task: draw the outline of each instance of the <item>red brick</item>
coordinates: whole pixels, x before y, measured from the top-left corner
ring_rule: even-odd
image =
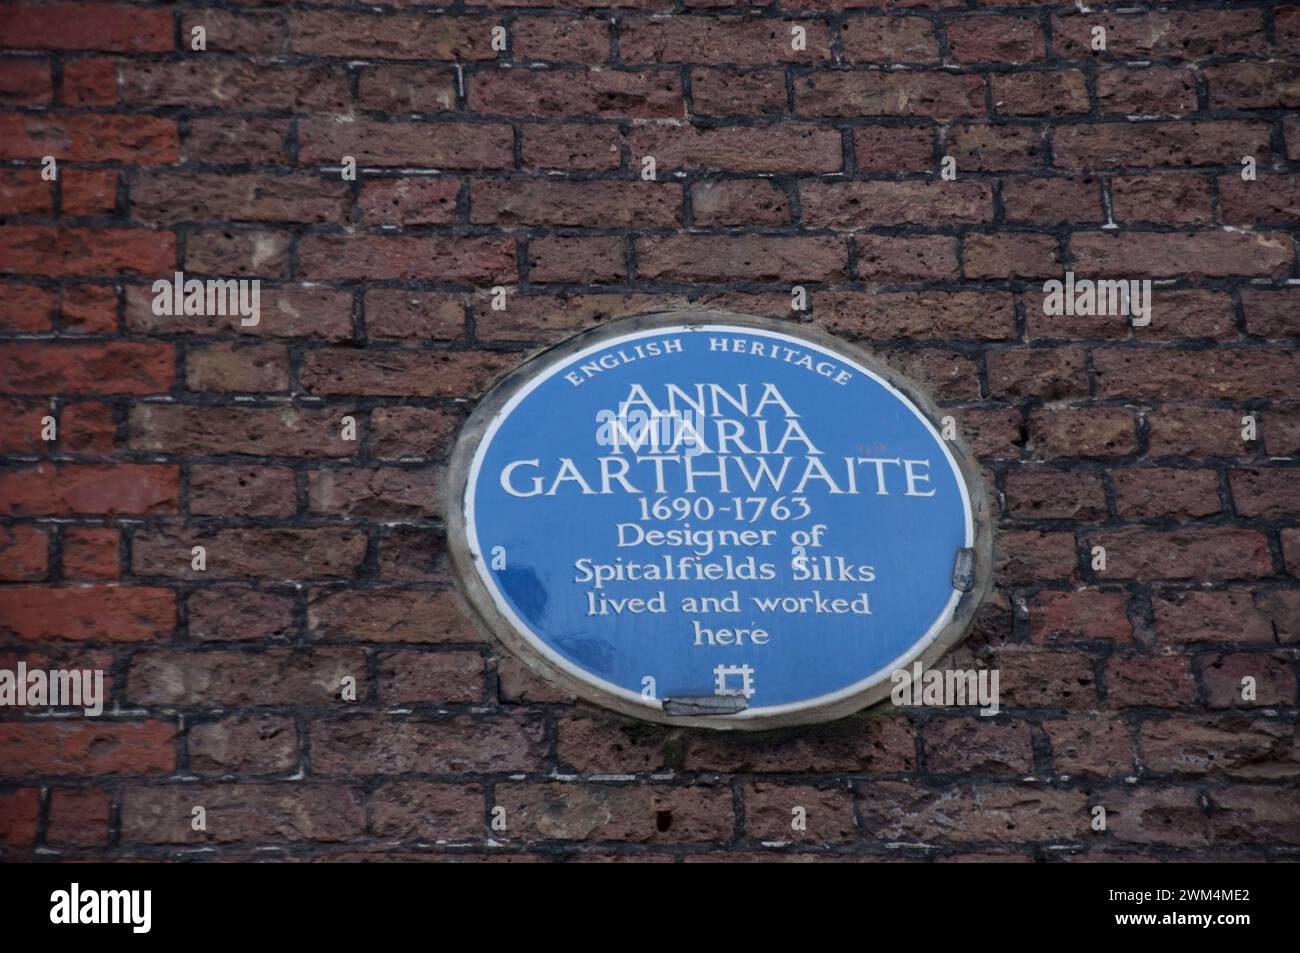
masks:
[[[29,285],[5,284],[5,295],[0,300],[0,326],[6,333],[47,331],[51,328],[55,299],[54,292]]]
[[[1097,97],[1102,113],[1130,114],[1177,114],[1193,112],[1197,109],[1196,77],[1191,69],[1179,67],[1148,66],[1136,68],[1120,67],[1100,70],[1097,79]]]
[[[61,98],[64,105],[74,107],[110,106],[118,102],[118,73],[116,61],[105,57],[86,57],[64,62],[62,79]]]
[[[224,278],[256,276],[262,278],[285,278],[289,275],[291,235],[286,231],[206,230],[192,232],[187,236],[185,258],[182,269],[186,272],[220,276]],[[210,323],[212,318],[202,319]],[[181,319],[182,325],[188,321]]]
[[[447,224],[455,221],[457,214],[457,198],[460,191],[460,182],[454,178],[421,176],[401,178],[369,178],[364,182],[363,191],[358,204],[364,218],[369,224],[394,225],[401,226]]]
[[[49,537],[43,529],[35,526],[15,525],[0,528],[0,581],[38,581],[46,578],[48,570]]]
[[[1017,458],[1023,448],[1023,428],[1021,414],[1013,409],[989,409],[967,408],[953,414],[967,444],[979,458]],[[930,356],[930,362],[908,366],[909,376],[916,377],[915,368],[923,368],[919,378],[936,386],[944,386],[947,382],[937,373],[947,365],[949,374],[969,377],[975,370],[955,361],[939,364]],[[963,395],[954,387],[942,394],[946,399],[957,399]],[[920,353],[928,356],[942,353],[928,350]]]
[[[698,227],[761,225],[784,225],[790,222],[791,213],[788,195],[780,186],[767,180],[756,179],[752,180],[727,180],[699,183],[692,188],[691,201],[694,223]]]
[[[198,589],[190,593],[186,600],[189,639],[196,642],[263,641],[289,638],[295,631],[293,600],[291,596],[236,586],[217,586]]]
[[[522,166],[527,169],[555,169],[567,171],[609,171],[619,168],[621,163],[620,136],[617,127],[583,124],[565,125],[523,125]]]
[[[559,117],[570,118],[584,116],[646,118],[681,118],[684,109],[681,82],[674,70],[644,70],[633,72],[597,71],[539,70],[515,68],[476,73],[466,82],[469,107],[479,113],[525,117]]]
[[[1212,720],[1174,718],[1144,722],[1140,729],[1144,764],[1149,770],[1162,775],[1174,775],[1255,778],[1259,779],[1293,777],[1300,772],[1300,765],[1296,761],[1296,732],[1294,726],[1270,720]]]
[[[681,218],[682,189],[679,185],[650,182],[552,181],[528,179],[496,179],[475,182],[471,187],[469,216],[472,223],[513,227],[528,225],[612,228],[645,228],[678,226]]]
[[[90,847],[107,845],[109,838],[109,827],[111,811],[110,795],[106,791],[94,789],[58,788],[51,792],[46,840],[49,845],[57,847]]]
[[[1198,581],[1248,579],[1272,575],[1272,564],[1264,534],[1255,531],[1223,527],[1163,531],[1134,528],[1090,535],[1086,542],[1088,550],[1099,544],[1106,549],[1107,567],[1100,577],[1110,579],[1186,579]]]
[[[938,844],[959,843],[1021,843],[1040,840],[1054,843],[1076,840],[1088,830],[1087,800],[1083,792],[1028,784],[960,784],[936,788],[926,787],[903,781],[879,781],[858,784],[863,827],[876,841]]]
[[[1107,514],[1105,492],[1099,474],[1030,466],[1009,470],[1005,481],[1008,516],[1014,519],[1067,519],[1090,522],[1104,519]]]
[[[426,468],[409,469],[389,468],[336,468],[315,470],[308,474],[308,504],[310,511],[355,519],[399,519],[432,518],[440,513],[439,479],[437,473]]]
[[[169,10],[104,3],[67,4],[56,3],[47,5],[18,4],[6,7],[0,17],[0,46],[12,49],[51,49],[70,50],[85,49],[135,53],[170,51],[173,47],[171,14]]]
[[[267,577],[291,579],[355,576],[365,556],[366,538],[362,530],[345,527],[293,528],[250,528],[206,530],[140,530],[135,533],[132,543],[132,572],[139,576],[166,576],[191,579],[198,578]],[[192,549],[195,545],[205,546],[207,569],[201,571],[191,569]]]
[[[978,116],[984,112],[984,79],[981,75],[896,71],[858,72],[814,72],[795,79],[795,111],[801,115],[844,117],[869,116],[926,116],[940,119],[964,116]]]
[[[176,257],[175,240],[172,234],[140,229],[94,228],[61,228],[31,225],[15,225],[0,228],[0,260],[6,273],[64,276],[109,276],[123,274],[153,275],[168,272],[173,268]],[[132,345],[117,345],[125,349]]]
[[[1291,238],[1284,233],[1268,232],[1255,233],[1216,231],[1212,232],[1128,233],[1088,232],[1077,233],[1070,238],[1070,249],[1076,269],[1082,272],[1185,278],[1254,275],[1281,277],[1290,273],[1295,258]]]
[[[1212,208],[1209,179],[1192,175],[1159,174],[1154,176],[1126,177],[1118,176],[1112,179],[1111,189],[1114,220],[1122,224],[1141,223],[1172,224],[1176,223],[1205,224],[1212,220]]]
[[[1269,338],[1300,337],[1300,289],[1289,289],[1267,290],[1246,288],[1240,294],[1248,333]]]
[[[221,116],[191,118],[188,125],[188,132],[183,151],[184,157],[190,161],[238,164],[276,165],[287,164],[288,156],[286,142],[290,124],[288,120],[259,118],[251,119]]]
[[[113,407],[108,404],[86,401],[65,404],[60,414],[60,437],[58,445],[63,452],[71,454],[82,454],[96,456],[107,456],[114,453],[117,442],[117,427]]]
[[[847,785],[820,787],[752,782],[743,789],[746,835],[766,843],[779,842],[825,845],[850,842],[857,837],[852,792]]]
[[[288,350],[282,345],[243,341],[232,343],[220,343],[194,346],[189,349],[186,356],[186,389],[192,391],[225,392],[258,392],[265,393],[284,392],[289,389],[289,363]]]
[[[840,26],[841,45],[845,62],[852,63],[913,64],[938,63],[939,52],[933,26],[928,19],[921,17],[870,17],[844,19]]]
[[[8,848],[27,848],[35,845],[40,809],[40,791],[36,788],[19,788],[12,790],[0,792],[0,846]]]
[[[312,457],[343,457],[356,453],[358,443],[342,440],[343,417],[355,413],[347,409],[325,409],[282,407],[215,407],[204,405],[159,404],[134,406],[130,414],[130,444],[133,449],[176,454],[237,454],[257,456],[278,455]]]
[[[175,768],[175,725],[161,721],[102,721],[60,720],[37,722],[0,722],[0,773],[7,777],[24,777],[130,775],[169,775]]]
[[[857,127],[853,130],[853,143],[856,165],[860,172],[921,172],[931,170],[934,166],[934,134],[929,128],[910,126],[896,127],[872,125]]]
[[[1300,470],[1280,468],[1276,469],[1258,468],[1232,470],[1228,476],[1236,510],[1239,515],[1254,518],[1293,518],[1300,513]]]
[[[352,59],[366,58],[462,61],[497,59],[497,52],[491,49],[491,34],[487,23],[477,17],[409,14],[393,14],[381,15],[318,11],[293,11],[289,17],[289,50],[294,53]]]
[[[763,18],[677,16],[651,19],[632,17],[622,20],[619,26],[620,59],[625,63],[673,63],[750,65],[786,62],[808,65],[827,62],[830,58],[830,38],[827,26],[816,20],[782,20]],[[805,28],[806,34],[806,50],[793,50],[792,26],[797,23]]]
[[[513,21],[511,27],[511,45],[514,58],[521,62],[556,62],[598,65],[608,61],[610,52],[610,26],[608,20],[595,18],[572,19],[559,17],[521,16]]]
[[[175,120],[144,116],[92,114],[30,115],[3,112],[0,116],[0,158],[38,159],[51,154],[61,162],[127,162],[137,165],[166,165],[178,161],[179,145],[177,126]]]
[[[211,51],[244,53],[277,54],[284,52],[285,40],[284,19],[277,12],[235,13],[208,8],[185,12],[181,20],[182,43],[189,45],[196,25],[205,28],[207,49]]]
[[[1117,512],[1120,516],[1131,519],[1149,519],[1166,517],[1199,518],[1215,515],[1221,511],[1218,474],[1212,470],[1137,468],[1112,471],[1111,478],[1115,488]]]
[[[819,292],[813,297],[816,322],[837,334],[870,339],[884,340],[897,338],[999,340],[1009,339],[1015,335],[1014,301],[1006,293],[921,291],[892,293]]]
[[[951,58],[962,64],[990,62],[1027,63],[1042,60],[1045,55],[1045,43],[1041,26],[1037,18],[981,15],[975,15],[947,19],[946,27]]]
[[[700,128],[692,126],[637,126],[629,137],[633,166],[639,169],[645,155],[656,159],[656,176],[661,177],[672,171],[700,171],[723,170],[735,173],[758,172],[833,172],[842,169],[842,138],[837,131],[800,123],[772,126]]]
[[[13,57],[0,58],[0,104],[11,105],[44,105],[50,103],[53,97],[53,89],[50,64],[46,57]]]
[[[473,703],[482,702],[484,694],[484,658],[476,652],[430,652],[422,650],[401,650],[378,654],[379,701],[386,704],[409,702],[440,704]]]
[[[1204,68],[1203,72],[1209,87],[1210,107],[1216,109],[1245,109],[1300,108],[1300,79],[1292,62],[1241,62],[1214,65]]]
[[[1038,584],[1043,580],[1076,578],[1078,570],[1074,538],[1070,532],[1023,531],[1007,531],[1000,534],[996,560],[996,571],[999,578],[1009,584],[1029,583]]]
[[[360,788],[305,783],[243,784],[183,784],[172,786],[132,786],[123,790],[121,812],[121,840],[126,844],[276,842],[343,842],[361,836],[365,828],[365,815]],[[191,822],[195,805],[205,809],[206,830],[194,830]]]
[[[370,797],[370,810],[374,832],[377,836],[405,841],[415,839],[434,841],[477,839],[483,835],[485,821],[484,790],[477,785],[464,785],[415,781],[402,781],[383,784]]]
[[[1052,18],[1053,47],[1062,55],[1070,59],[1089,59],[1096,55],[1091,49],[1092,29],[1099,25],[1106,29],[1105,57],[1123,59],[1198,59],[1209,56],[1264,53],[1267,47],[1260,10],[1216,10],[1179,11],[1170,13],[1105,13],[1096,11]]]
[[[1282,652],[1268,654],[1249,652],[1211,655],[1198,659],[1200,674],[1205,686],[1207,705],[1212,708],[1246,708],[1295,705],[1297,684],[1294,668],[1295,654]],[[1255,697],[1249,701],[1243,698],[1245,678],[1253,678]]]
[[[419,237],[357,234],[350,236],[321,235],[304,237],[300,245],[300,269],[303,276],[319,280],[376,279],[416,279],[435,272],[443,280],[492,283],[510,281],[516,273],[514,241],[492,237],[455,238],[447,236]]]
[[[117,206],[118,172],[110,169],[85,170],[81,169],[65,170],[62,188],[62,209],[65,216],[88,216],[111,215],[115,213]]]
[[[726,116],[737,115],[752,116],[781,114],[787,111],[787,95],[783,70],[764,70],[699,69],[691,71],[692,105],[694,114],[704,116]]]
[[[1152,596],[1152,608],[1157,638],[1161,643],[1175,645],[1209,642],[1272,642],[1274,637],[1273,627],[1268,616],[1257,608],[1249,593],[1236,591],[1216,592],[1192,592],[1180,590],[1160,590]]]
[[[1134,771],[1134,755],[1131,728],[1119,719],[1072,719],[1045,721],[1043,727],[1052,749],[1052,762],[1057,772],[1069,775],[1128,775]]]
[[[991,77],[993,105],[998,114],[1013,116],[1051,116],[1086,113],[1090,110],[1086,81],[1083,73],[1077,70],[1063,70],[1050,72],[1035,71],[1006,74],[995,74]]]
[[[1107,698],[1112,707],[1183,707],[1195,703],[1196,690],[1189,659],[1183,656],[1172,655],[1136,656],[1111,656],[1106,665]]]
[[[232,101],[247,111],[282,110],[339,114],[349,113],[351,104],[345,68],[342,64],[290,65],[248,62],[236,59],[201,56],[175,61],[126,60],[121,67],[121,96],[123,104],[153,108],[168,106],[227,108]],[[133,124],[141,121],[136,117],[130,117]]]
[[[478,716],[459,715],[449,719],[408,716],[366,716],[317,720],[311,727],[313,768],[322,776],[373,774],[540,771],[546,747],[544,722],[535,714]],[[527,785],[533,805],[539,803],[538,785]]]
[[[210,220],[318,224],[342,223],[346,216],[348,185],[340,181],[324,181],[314,176],[145,173],[135,177],[131,187],[131,212],[138,221],[155,224]]]
[[[1070,591],[1042,591],[1032,598],[1028,604],[1031,640],[1039,643],[1104,640],[1118,642],[1128,642],[1132,636],[1132,628],[1127,618],[1128,594],[1120,592],[1081,589]]]
[[[963,243],[963,265],[967,278],[1006,278],[1047,277],[1060,273],[1059,244],[1054,236],[1017,233],[992,235],[980,234],[967,235]]]
[[[328,648],[302,650],[277,648],[255,653],[236,651],[182,651],[162,650],[135,653],[130,661],[128,696],[133,703],[144,705],[207,707],[263,705],[324,705],[339,698],[344,677],[355,678],[358,699],[365,699],[368,689],[365,655],[361,650]]]
[[[48,516],[70,514],[97,515],[149,514],[176,512],[180,498],[179,469],[173,466],[143,464],[89,465],[40,465],[34,467],[8,468],[0,472],[0,498],[5,499],[4,512],[10,515],[27,516]]]
[[[280,773],[292,770],[299,760],[298,736],[293,721],[286,717],[261,714],[246,716],[234,716],[195,724],[188,730],[187,743],[190,771],[201,774],[253,773],[257,774]]]
[[[313,164],[337,166],[344,156],[352,156],[359,166],[393,166],[447,169],[503,169],[513,166],[511,129],[503,124],[469,123],[383,123],[360,119],[344,122],[310,119],[299,122],[300,161]]]
[[[1087,397],[1088,393],[1087,364],[1086,356],[1082,349],[1060,347],[1050,348],[1014,349],[990,352],[986,357],[990,392],[995,398],[1032,396],[1052,400]]]
[[[1167,404],[1146,414],[1148,430],[1148,455],[1152,457],[1181,456],[1196,458],[1225,456],[1230,457],[1253,454],[1256,444],[1242,441],[1243,411]]]
[[[1033,225],[1057,225],[1066,222],[1102,222],[1101,188],[1096,179],[1085,177],[1065,177],[1043,178],[1015,177],[1002,180],[1002,202],[1008,221],[1023,222]]]
[[[44,180],[37,169],[0,169],[0,200],[8,215],[25,215],[50,216],[53,211],[53,195],[50,183]]]
[[[1106,791],[1093,791],[1090,796],[1090,803],[1105,808],[1109,836],[1118,842],[1145,845],[1165,845],[1185,849],[1206,847],[1210,840],[1209,823],[1195,789],[1183,787],[1172,788],[1166,787],[1125,785]]]
[[[162,588],[102,586],[59,588],[27,586],[0,588],[0,618],[0,634],[8,639],[29,642],[58,641],[147,641],[168,638],[175,624],[175,594]]]
[[[79,580],[110,580],[120,577],[120,531],[113,527],[69,527],[64,530],[62,536],[62,571],[64,579]]]
[[[644,238],[637,241],[637,275],[643,279],[666,279],[708,281],[731,281],[742,280],[767,281],[826,280],[846,277],[847,250],[841,240],[828,237],[704,236],[677,235],[658,238]]]
[[[1030,171],[1043,168],[1046,156],[1046,149],[1043,130],[1033,126],[1014,126],[983,124],[955,124],[948,130],[943,152],[954,159],[958,175],[972,171]]]
[[[194,515],[253,517],[290,517],[297,511],[295,471],[285,467],[209,465],[196,464],[190,469],[189,486],[189,510]]]
[[[1050,409],[1044,408],[1033,412],[1030,419],[1030,434],[1035,453],[1039,458],[1118,456],[1134,453],[1138,449],[1133,412],[1122,408],[1074,408]]]
[[[383,589],[352,591],[340,589],[313,591],[308,603],[307,622],[309,634],[315,639],[331,641],[430,643],[472,643],[482,640],[466,616],[454,593],[441,590],[421,590]]]
[[[1187,399],[1255,399],[1273,397],[1290,398],[1294,391],[1293,382],[1300,373],[1300,351],[1249,349],[1220,349],[1212,351],[1187,351],[1107,348],[1092,351],[1098,398],[1160,399],[1172,394]],[[1241,415],[1237,413],[1233,436],[1240,440]]]
[[[299,378],[309,392],[319,395],[346,395],[359,394],[405,396],[473,396],[483,391],[498,376],[516,363],[511,355],[492,352],[460,351],[391,351],[363,352],[342,349],[312,351],[305,357]]]
[[[1093,170],[1111,168],[1183,166],[1222,166],[1225,156],[1253,155],[1261,160],[1272,155],[1268,126],[1257,122],[1228,120],[1224,121],[1164,121],[1110,122],[1098,124],[1074,124],[1055,128],[1052,132],[1054,162],[1058,168]]]
[[[62,328],[66,333],[115,333],[118,327],[117,312],[117,293],[115,288],[101,285],[72,285],[65,287],[61,296],[60,313]]]
[[[1034,760],[1029,727],[1026,723],[996,722],[984,718],[946,717],[927,721],[922,732],[924,755],[930,772],[942,774],[1008,774],[1023,775],[1032,772]]]
[[[735,821],[730,789],[724,787],[645,785],[627,786],[553,783],[529,785],[510,783],[496,786],[496,803],[504,808],[513,834],[545,840],[617,840],[641,843],[715,842],[730,839]]]
[[[860,235],[853,240],[856,253],[856,277],[869,281],[955,280],[959,274],[956,241],[953,237],[941,235],[922,235],[901,237],[890,235]]]
[[[992,188],[985,183],[925,181],[816,182],[801,183],[799,190],[803,225],[814,228],[832,228],[851,231],[878,226],[907,225],[941,226],[974,223],[991,222],[993,217]]]

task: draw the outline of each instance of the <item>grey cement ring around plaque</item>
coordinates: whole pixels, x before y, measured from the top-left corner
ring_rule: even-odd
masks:
[[[480,403],[459,435],[450,467],[446,518],[457,579],[480,625],[542,677],[582,698],[649,721],[726,729],[760,729],[830,720],[888,697],[894,671],[936,661],[964,636],[990,584],[992,540],[981,474],[957,442],[940,434],[941,414],[917,388],[861,350],[807,325],[707,310],[657,313],[613,322],[539,354],[505,377]]]

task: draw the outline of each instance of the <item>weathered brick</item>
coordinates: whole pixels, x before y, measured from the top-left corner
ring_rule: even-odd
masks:
[[[358,649],[316,648],[305,650],[276,648],[254,653],[239,651],[153,651],[134,654],[129,667],[128,697],[135,704],[208,708],[232,706],[323,705],[339,698],[344,677],[355,678],[357,698],[365,698],[368,688],[365,654]]]
[[[82,587],[6,587],[0,590],[0,636],[27,642],[62,641],[117,641],[128,642],[162,640],[169,637],[175,624],[177,599],[171,590],[153,587],[123,587],[106,585]]]
[[[366,821],[361,789],[325,784],[282,783],[276,784],[186,784],[170,786],[131,786],[122,791],[121,838],[126,844],[188,844],[253,842],[341,842],[362,835]],[[194,830],[191,823],[193,806],[204,806],[207,823],[205,830]]]
[[[366,539],[362,531],[350,528],[323,527],[319,528],[229,528],[210,530],[142,530],[134,535],[132,543],[132,571],[137,575],[182,578],[204,578],[269,577],[294,579],[324,577],[350,577],[355,575],[365,555]],[[197,544],[206,549],[206,569],[198,572],[192,568],[192,548]]]
[[[0,722],[0,775],[11,778],[42,776],[74,777],[163,775],[171,773],[175,766],[175,726],[169,722],[153,720],[111,721],[59,720],[34,722]]]

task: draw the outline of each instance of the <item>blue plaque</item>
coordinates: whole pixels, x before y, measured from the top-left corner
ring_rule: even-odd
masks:
[[[933,407],[900,377],[864,353],[805,325],[711,312],[664,314],[626,320],[581,336],[526,363],[485,397],[461,434],[453,460],[448,522],[453,555],[464,592],[481,622],[539,673],[579,695],[648,720],[715,727],[759,728],[836,718],[888,695],[893,672],[944,653],[962,636],[989,581],[989,533],[981,483]]]

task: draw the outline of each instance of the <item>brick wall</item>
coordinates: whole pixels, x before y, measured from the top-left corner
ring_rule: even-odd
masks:
[[[1300,308],[1295,242],[1300,201],[1300,6],[1253,0],[1081,13],[1072,4],[794,0],[761,8],[674,0],[520,0],[483,6],[239,3],[222,4],[16,3],[0,9],[0,406],[0,653],[4,666],[98,667],[109,673],[110,709],[97,719],[0,710],[0,857],[228,857],[280,857],[544,859],[851,856],[881,858],[1293,857],[1300,841],[1297,651],[1300,635]],[[978,453],[998,508],[998,589],[951,664],[1000,669],[1004,714],[881,707],[824,727],[736,737],[635,724],[571,703],[484,641],[453,595],[436,497],[449,444],[478,392],[537,347],[620,315],[695,305],[806,319],[869,347],[930,389]],[[1082,276],[1158,278],[1152,325],[1042,314],[1042,282],[1069,269]],[[262,279],[262,321],[153,315],[150,283],[181,268],[188,276]],[[809,313],[789,311],[794,284],[809,289]],[[807,808],[808,832],[790,831],[791,806]],[[487,830],[493,806],[506,807],[507,832]],[[489,307],[492,285],[510,289],[505,312]],[[343,676],[358,679],[356,702],[338,699]],[[1107,808],[1107,831],[1089,828],[1095,805]],[[207,550],[207,571],[190,570],[194,545]],[[207,51],[191,50],[192,27],[205,27]],[[354,182],[339,174],[345,154],[361,168]],[[1094,26],[1107,29],[1106,51],[1090,49]]]

